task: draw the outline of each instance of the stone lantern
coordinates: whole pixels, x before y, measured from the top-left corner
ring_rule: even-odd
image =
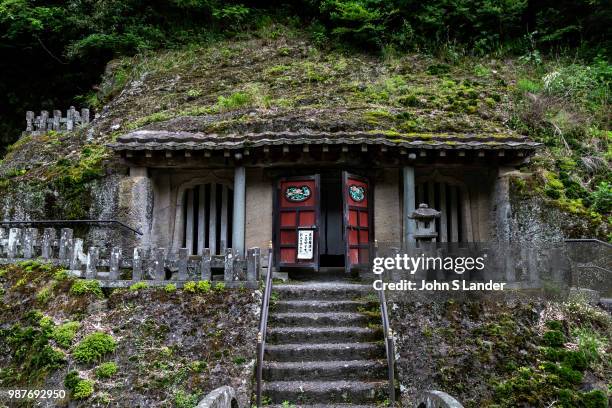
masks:
[[[417,241],[430,241],[437,238],[438,234],[436,231],[435,219],[440,217],[440,212],[432,208],[429,208],[427,204],[421,203],[417,209],[411,213],[408,217],[415,220],[416,226],[414,236]]]

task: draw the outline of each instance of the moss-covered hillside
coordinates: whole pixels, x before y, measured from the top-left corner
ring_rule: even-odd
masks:
[[[427,299],[394,299],[390,306],[391,325],[396,332],[396,345],[399,356],[398,367],[404,406],[411,406],[415,392],[422,389],[439,389],[453,395],[466,407],[514,408],[521,407],[606,408],[612,395],[612,361],[611,357],[612,317],[605,311],[579,300],[564,302],[551,302],[522,296],[515,299],[503,299],[483,296],[469,300],[432,301]]]
[[[207,284],[193,285],[188,289],[178,290],[171,285],[164,288],[148,288],[142,283],[129,289],[102,291],[96,282],[71,278],[61,269],[44,264],[30,262],[0,268],[0,388],[17,388],[66,389],[69,395],[65,400],[57,402],[57,406],[93,407],[98,406],[194,407],[202,395],[222,385],[232,385],[237,389],[242,403],[247,403],[250,399],[259,300],[255,292],[248,290],[211,289]],[[34,406],[25,402],[14,406]]]
[[[282,25],[269,24],[241,39],[229,39],[111,61],[95,98],[89,101],[98,114],[91,129],[69,136],[48,135],[26,138],[12,147],[0,166],[0,187],[6,191],[23,181],[37,184],[35,190],[42,191],[39,205],[29,205],[33,210],[42,209],[62,217],[76,217],[88,212],[87,183],[111,171],[112,166],[104,164],[105,144],[134,129],[159,129],[226,134],[283,130],[375,130],[386,133],[391,138],[426,138],[435,135],[463,133],[488,137],[520,133],[545,144],[525,170],[533,172],[533,178],[516,182],[527,198],[534,196],[582,221],[583,227],[570,231],[573,236],[597,236],[608,239],[612,206],[610,131],[610,88],[612,69],[604,60],[588,64],[564,59],[493,57],[483,58],[437,55],[387,53],[382,56],[351,50],[315,46],[305,33]],[[75,211],[74,201],[86,203],[82,211]],[[92,142],[84,142],[87,135],[93,137]]]

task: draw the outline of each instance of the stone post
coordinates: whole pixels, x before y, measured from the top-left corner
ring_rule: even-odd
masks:
[[[404,236],[404,244],[411,244],[416,242],[414,235],[416,227],[414,220],[408,217],[415,211],[415,173],[413,167],[404,167],[403,170],[403,215],[402,213]]]
[[[143,167],[131,167],[129,176],[122,179],[119,189],[118,219],[126,224],[139,231],[143,234],[142,236],[134,234],[130,235],[125,235],[126,242],[123,243],[122,247],[142,247],[145,249],[150,248],[150,232],[152,219],[153,197],[153,189],[152,182],[147,173],[147,168]]]
[[[233,219],[232,232],[233,248],[241,257],[244,256],[245,244],[245,225],[246,195],[246,179],[245,168],[241,166],[235,167],[233,198]]]

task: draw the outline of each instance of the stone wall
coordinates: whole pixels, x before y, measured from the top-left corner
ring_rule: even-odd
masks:
[[[247,168],[246,173],[246,214],[245,237],[245,245],[247,248],[254,247],[258,247],[262,249],[262,254],[265,254],[265,248],[268,248],[269,243],[272,239],[273,223],[273,181],[264,175],[263,169],[257,168]]]
[[[374,219],[375,239],[385,242],[400,242],[402,235],[402,213],[399,169],[385,169],[381,171],[381,176],[376,180],[374,188]]]

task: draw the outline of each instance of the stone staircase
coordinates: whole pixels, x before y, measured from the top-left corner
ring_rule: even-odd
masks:
[[[279,405],[286,401],[293,406],[345,406],[349,407],[368,406],[372,407],[387,400],[387,364],[377,298],[370,285],[357,284],[345,280],[341,281],[314,282],[274,285],[273,302],[270,311],[263,369],[263,403],[269,405]]]

